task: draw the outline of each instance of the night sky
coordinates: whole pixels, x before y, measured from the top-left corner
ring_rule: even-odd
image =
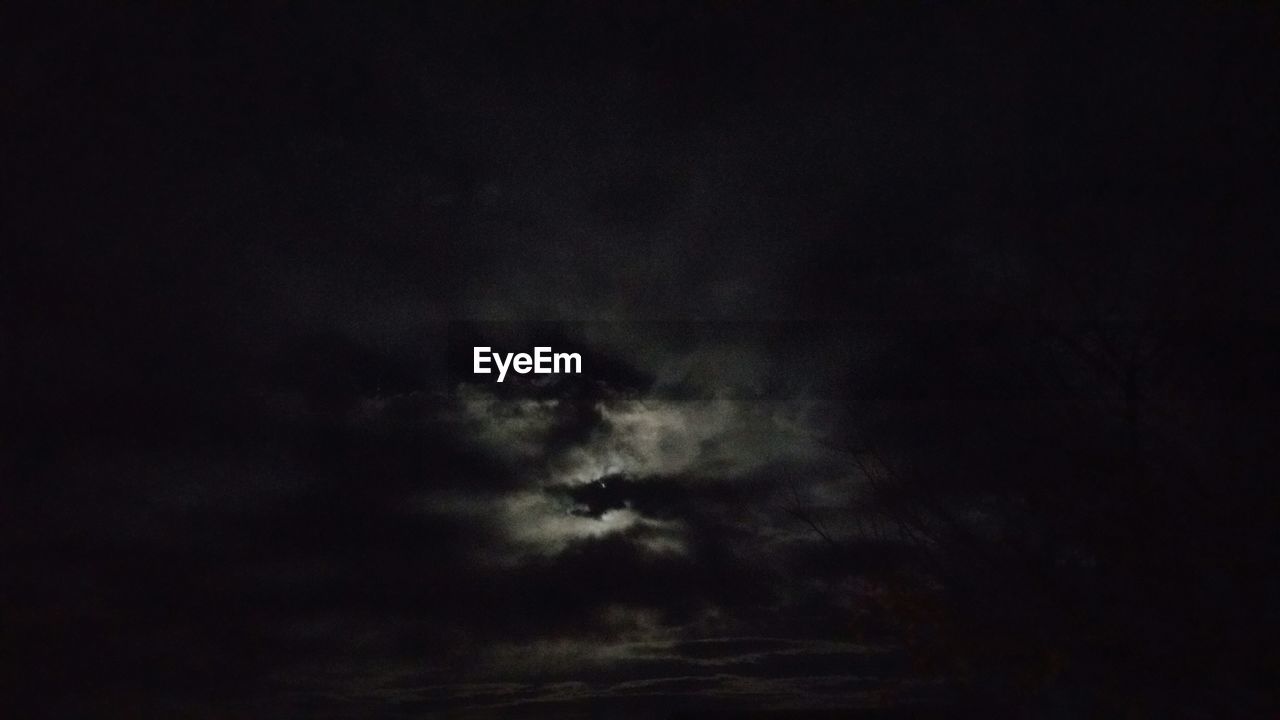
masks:
[[[935,4],[892,2],[130,3],[4,10],[0,231],[0,715],[11,718],[940,718],[1275,717],[1280,710],[1280,426],[1280,284],[1280,11],[1268,2]],[[519,353],[541,345],[582,354],[582,374],[484,376],[470,372],[474,346]]]

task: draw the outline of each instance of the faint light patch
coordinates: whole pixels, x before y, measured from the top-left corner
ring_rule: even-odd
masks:
[[[590,442],[567,449],[552,467],[556,482],[580,485],[615,473],[636,476],[669,476],[689,474],[705,477],[721,477],[744,474],[780,460],[810,460],[826,452],[815,442],[808,415],[814,410],[810,402],[781,406],[727,397],[692,400],[624,399],[600,404],[599,411],[609,430],[594,436]]]
[[[667,402],[654,400],[625,400],[600,405],[600,411],[610,430],[589,443],[569,449],[558,464],[558,481],[576,484],[591,482],[603,477],[616,474],[650,475],[678,473],[696,465],[708,444],[731,424],[732,408],[722,403]]]
[[[500,510],[509,539],[528,551],[551,556],[562,551],[572,542],[624,533],[631,535],[636,543],[650,552],[683,554],[687,550],[682,538],[683,526],[678,522],[648,518],[630,508],[610,509],[596,518],[576,513],[574,504],[539,491],[518,492],[502,499]]]
[[[589,672],[631,661],[649,659],[638,649],[656,646],[673,647],[678,638],[680,628],[663,623],[661,613],[655,609],[625,604],[611,604],[598,609],[591,620],[602,630],[598,635],[570,637],[549,637],[517,642],[495,642],[484,649],[479,663],[482,669],[497,676],[525,676],[544,672],[548,668],[570,668],[580,672]]]
[[[723,395],[684,400],[608,395],[593,406],[599,423],[571,444],[553,442],[571,416],[558,398],[503,397],[484,387],[464,384],[457,386],[447,421],[456,424],[463,435],[511,465],[524,481],[525,489],[470,501],[455,509],[470,514],[484,506],[478,519],[497,528],[508,547],[491,555],[499,563],[518,562],[521,555],[556,555],[574,542],[620,535],[649,554],[687,554],[686,529],[679,520],[650,518],[628,504],[594,516],[549,488],[588,484],[615,475],[631,477],[748,478],[763,471],[776,476],[776,468],[801,467],[829,460],[830,450],[818,444],[814,430],[821,405],[803,397],[779,404]]]
[[[503,398],[482,387],[464,384],[457,387],[451,421],[458,423],[466,436],[508,461],[528,462],[530,482],[553,484],[584,484],[610,475],[659,476],[694,474],[707,478],[747,474],[765,465],[788,460],[811,461],[830,452],[815,441],[822,405],[802,398],[781,405],[723,395],[694,400],[612,397],[595,404],[601,423],[581,441],[566,447],[551,448],[550,440],[565,421],[562,402],[554,398]]]
[[[526,460],[540,457],[545,454],[546,440],[556,426],[559,399],[501,398],[487,391],[468,385],[460,385],[456,391],[457,411],[454,419],[463,425],[468,437],[507,459]]]

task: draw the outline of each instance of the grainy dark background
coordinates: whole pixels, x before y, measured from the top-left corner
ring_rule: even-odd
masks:
[[[0,468],[0,713],[9,718],[844,717],[1273,717],[1277,710],[1277,357],[1277,7],[1266,2],[933,4],[889,2],[525,3],[136,3],[6,8],[3,49],[3,453]],[[543,343],[584,353],[583,376],[492,380],[467,375],[469,348],[483,341],[510,353]]]

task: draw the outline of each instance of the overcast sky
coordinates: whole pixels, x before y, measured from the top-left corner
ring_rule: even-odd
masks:
[[[947,298],[985,289],[1007,239],[1035,235],[1068,248],[1143,228],[1142,253],[1214,214],[1207,197],[1236,193],[1247,225],[1255,190],[1222,170],[1275,143],[1273,84],[1233,72],[1268,36],[1238,5],[1192,12],[973,11],[853,2],[836,9],[791,3],[467,5],[261,5],[241,11],[105,7],[24,26],[5,94],[24,117],[3,148],[22,177],[10,194],[6,361],[18,370],[3,531],[4,615],[16,622],[17,677],[33,717],[275,717],[662,716],[666,712],[906,706],[936,697],[888,639],[855,630],[870,530],[853,508],[866,488],[848,449],[882,409],[871,400],[903,334],[946,319]],[[581,376],[471,377],[465,367],[476,343],[518,353],[544,340],[584,356]],[[837,552],[792,512],[800,508],[849,545]]]

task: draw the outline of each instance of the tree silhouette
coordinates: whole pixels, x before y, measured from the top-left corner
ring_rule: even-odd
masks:
[[[875,617],[888,618],[923,670],[949,678],[990,710],[1037,716],[1070,711],[1110,717],[1259,716],[1275,708],[1277,583],[1268,577],[1277,565],[1280,494],[1271,478],[1276,464],[1276,358],[1265,342],[1278,329],[1259,301],[1267,287],[1259,248],[1064,242],[968,254],[897,296],[896,345],[862,397],[856,429],[835,443],[846,450],[861,482],[857,513],[865,530],[849,542],[889,542],[908,550],[893,567],[876,571]],[[821,536],[836,543],[813,517],[796,510]]]

